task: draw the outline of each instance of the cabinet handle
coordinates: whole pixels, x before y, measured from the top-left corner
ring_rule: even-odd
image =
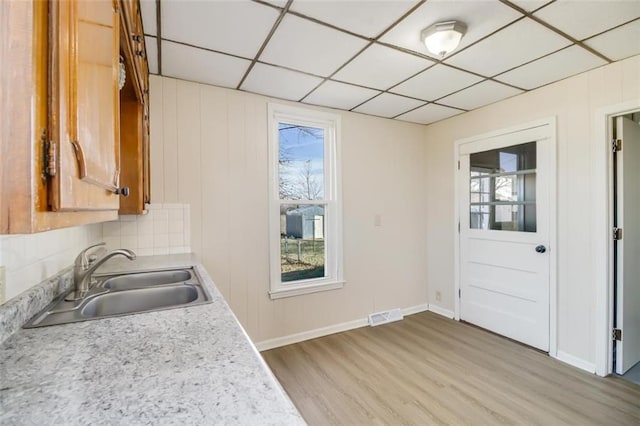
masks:
[[[142,57],[144,57],[144,51],[140,50],[139,50],[137,51],[136,52],[137,56]]]
[[[80,143],[76,140],[71,142],[72,146],[73,146],[76,158],[78,164],[79,174],[80,179],[84,179],[87,175],[87,170],[85,157]]]
[[[133,34],[132,37],[133,41],[140,43],[142,41],[142,37],[141,36],[137,34]]]
[[[114,194],[125,196],[123,197],[128,197],[130,193],[129,187],[123,187],[121,188],[117,188],[114,192],[116,193]]]

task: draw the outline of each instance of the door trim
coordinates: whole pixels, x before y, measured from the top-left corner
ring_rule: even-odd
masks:
[[[613,373],[613,343],[611,336],[613,325],[613,299],[614,271],[613,256],[614,244],[610,236],[614,221],[613,214],[613,182],[612,178],[613,162],[613,155],[611,147],[613,118],[640,110],[640,99],[626,102],[597,109],[595,113],[595,143],[592,143],[592,152],[594,176],[593,185],[594,202],[593,207],[594,218],[592,231],[593,235],[593,257],[595,261],[595,322],[594,334],[595,338],[596,374],[603,377]]]
[[[461,192],[467,188],[462,188],[462,179],[458,169],[458,163],[462,145],[535,128],[548,126],[548,138],[551,145],[550,154],[549,180],[550,184],[549,193],[549,244],[550,248],[549,259],[550,263],[549,290],[549,355],[557,359],[557,203],[557,141],[556,116],[543,119],[470,137],[454,141],[454,156],[453,160],[454,180],[454,227],[453,231],[454,239],[454,291],[455,319],[460,321],[460,298],[458,297],[460,289],[460,237],[458,225],[461,219],[461,215],[458,202]]]

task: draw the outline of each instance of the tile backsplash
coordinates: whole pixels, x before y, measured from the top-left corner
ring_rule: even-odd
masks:
[[[0,266],[5,267],[6,278],[5,301],[14,297],[57,273],[61,270],[72,265],[76,256],[84,248],[102,240],[102,224],[92,224],[49,231],[35,234],[15,235],[0,235]]]
[[[5,267],[5,300],[0,300],[0,304],[12,298],[72,265],[78,253],[83,249],[91,245],[102,241],[107,242],[107,249],[124,248],[132,249],[138,256],[168,254],[187,253],[191,252],[190,219],[190,206],[186,204],[150,204],[148,208],[148,214],[139,216],[122,216],[116,221],[73,227],[33,234],[17,235],[0,235],[0,267]]]
[[[102,227],[103,240],[109,249],[123,248],[132,249],[138,256],[186,253],[191,252],[190,221],[190,204],[149,204],[148,209],[148,214],[139,216],[131,215],[121,215],[117,221],[103,222]]]

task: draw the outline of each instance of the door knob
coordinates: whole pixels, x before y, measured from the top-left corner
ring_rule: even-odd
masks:
[[[538,245],[537,247],[536,245],[535,251],[538,253],[545,253],[546,251],[546,247],[543,245]]]

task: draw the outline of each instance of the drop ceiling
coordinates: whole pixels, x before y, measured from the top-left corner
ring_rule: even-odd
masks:
[[[640,0],[413,0],[254,0],[141,0],[143,23],[151,73],[246,91],[284,99],[417,123],[427,124],[471,110],[640,53]],[[443,58],[430,54],[420,40],[420,31],[433,23],[455,19],[463,22],[469,27],[458,48]]]

